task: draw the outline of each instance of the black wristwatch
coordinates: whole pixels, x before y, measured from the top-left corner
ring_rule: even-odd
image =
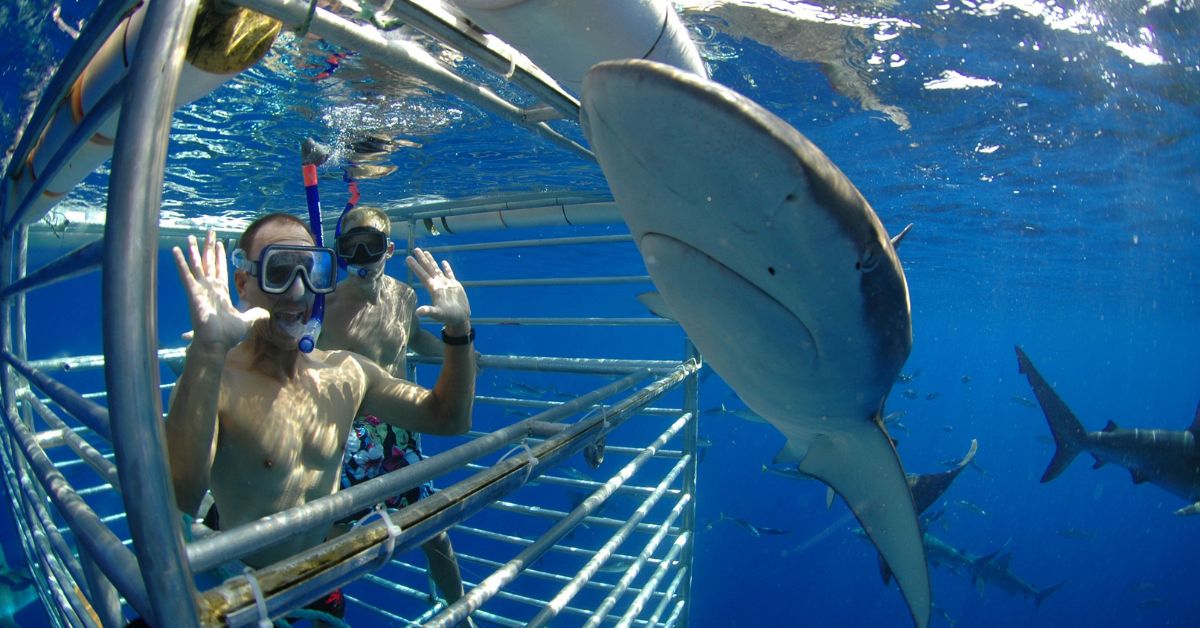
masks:
[[[451,336],[447,335],[445,327],[442,328],[441,333],[442,340],[446,345],[457,346],[467,345],[474,341],[476,335],[475,328],[472,326],[468,334],[461,336]]]

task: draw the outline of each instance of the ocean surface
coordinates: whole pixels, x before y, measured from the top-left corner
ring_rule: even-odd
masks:
[[[817,144],[854,181],[891,233],[915,225],[899,249],[911,293],[915,345],[885,409],[905,413],[891,429],[908,472],[939,472],[978,439],[979,455],[951,488],[931,533],[971,555],[1011,552],[1010,571],[1039,589],[1064,583],[1040,604],[989,586],[977,591],[968,572],[933,567],[936,626],[1189,626],[1200,616],[1200,516],[1174,516],[1184,501],[1111,465],[1093,471],[1081,456],[1057,481],[1038,483],[1053,451],[1045,421],[1016,365],[1014,345],[1020,345],[1090,431],[1114,421],[1123,427],[1186,429],[1196,414],[1200,390],[1200,9],[1193,0],[1066,2],[1032,0],[833,3],[819,7],[781,0],[683,3],[682,13],[716,80],[765,105]],[[285,34],[261,64],[176,114],[163,211],[169,219],[244,219],[266,210],[303,211],[298,144],[309,136],[336,149],[320,181],[327,210],[345,202],[346,145],[370,131],[412,142],[387,157],[395,173],[361,183],[363,202],[389,207],[422,199],[572,190],[608,194],[599,167],[463,102],[441,95],[358,56],[344,57],[332,77],[315,81],[335,47]],[[857,536],[840,500],[827,510],[824,486],[762,472],[783,442],[774,428],[735,417],[742,402],[714,375],[701,388],[701,436],[711,441],[700,469],[692,626],[912,625],[899,593],[880,582],[873,547]],[[0,144],[12,146],[32,102],[96,2],[9,0],[0,5],[0,63],[4,78]],[[683,336],[672,328],[536,329],[481,327],[477,347],[489,354],[679,359]],[[98,275],[59,283],[30,300],[29,345],[31,358],[100,353]],[[455,253],[450,258],[461,279],[644,273],[630,243],[597,248]],[[648,287],[620,286],[578,296],[570,290],[471,291],[475,316],[645,316],[634,295]],[[179,347],[188,316],[168,257],[159,256],[159,334],[162,347]],[[104,212],[104,167],[47,217]],[[522,380],[544,391],[584,392],[603,381],[537,375]],[[23,558],[10,516],[2,514],[4,554],[15,569]],[[499,392],[512,385],[516,374],[483,371],[479,392]],[[481,409],[477,424],[495,427],[509,418],[495,407]],[[42,625],[35,603],[16,616],[18,625]],[[32,267],[66,247],[51,244],[33,253]],[[532,238],[556,233],[526,229],[488,238]],[[598,226],[586,233],[623,234],[622,226]],[[465,569],[468,581],[487,574],[478,566]],[[478,240],[447,236],[429,245]],[[433,452],[454,444],[427,438]]]

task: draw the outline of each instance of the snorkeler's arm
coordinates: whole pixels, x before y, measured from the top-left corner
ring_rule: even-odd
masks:
[[[172,392],[165,430],[168,458],[178,509],[194,516],[208,487],[211,468],[216,448],[218,405],[220,386],[227,348],[194,342],[188,347],[184,367]]]
[[[433,389],[427,390],[410,384],[407,392],[394,395],[396,400],[407,405],[407,411],[398,405],[393,411],[370,412],[374,403],[390,403],[398,384],[368,374],[368,381],[378,384],[369,388],[362,410],[405,428],[426,433],[448,435],[465,433],[470,427],[475,388],[476,372],[473,343],[458,345],[444,345],[443,350],[443,365]],[[407,260],[409,267],[422,282],[431,296],[432,304],[417,308],[416,315],[430,317],[444,324],[447,336],[467,336],[471,331],[469,303],[464,290],[447,262],[439,266],[429,253],[417,248]]]
[[[432,333],[420,327],[418,318],[414,315],[409,337],[410,339],[409,347],[418,354],[422,355],[443,356],[445,344],[436,336]]]
[[[259,307],[245,313],[238,312],[230,300],[224,247],[210,230],[201,255],[195,237],[189,236],[190,264],[177,246],[173,252],[182,283],[188,296],[193,335],[184,366],[172,395],[166,425],[168,455],[178,508],[194,515],[208,487],[212,461],[215,454],[221,381],[228,351],[239,342],[253,321],[268,314]]]

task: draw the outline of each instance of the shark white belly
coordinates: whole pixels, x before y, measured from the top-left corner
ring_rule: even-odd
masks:
[[[776,460],[798,462],[800,470],[826,482],[843,496],[894,573],[918,627],[927,625],[930,609],[929,579],[917,518],[901,464],[879,418],[882,403],[911,348],[911,320],[906,282],[892,243],[869,204],[829,159],[792,127],[748,99],[716,83],[645,60],[602,63],[589,72],[582,93],[582,124],[662,299],[707,360],[749,406],[786,436],[789,442]]]

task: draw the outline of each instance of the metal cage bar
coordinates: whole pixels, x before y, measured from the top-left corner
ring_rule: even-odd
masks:
[[[102,322],[106,360],[105,377],[113,440],[129,527],[153,614],[141,613],[160,627],[197,625],[197,593],[186,559],[163,443],[162,406],[157,367],[156,250],[141,243],[157,241],[164,172],[174,102],[187,44],[200,0],[155,0],[148,6],[143,28],[125,82],[127,86],[113,152],[104,241],[105,249],[102,277]]]

